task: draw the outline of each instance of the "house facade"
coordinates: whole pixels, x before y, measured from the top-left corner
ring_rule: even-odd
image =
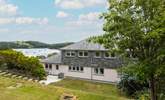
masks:
[[[44,60],[41,62],[44,64],[46,72],[53,75],[58,75],[59,73],[63,73],[64,75],[64,76],[76,78],[92,80],[96,81],[111,82],[117,82],[120,80],[119,76],[117,72],[117,68],[121,66],[121,62],[115,54],[110,54],[107,49],[105,49],[102,45],[93,43],[90,43],[86,40],[84,40],[71,45],[70,45],[60,49],[61,51],[59,54],[55,55]]]

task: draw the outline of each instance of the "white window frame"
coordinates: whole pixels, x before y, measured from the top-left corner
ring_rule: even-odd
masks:
[[[84,72],[84,67],[81,67],[81,66],[70,66],[68,67],[68,70],[72,72],[80,72],[81,73]],[[69,67],[71,67],[71,69],[69,69]],[[73,68],[76,68],[73,70]],[[83,69],[82,71],[81,68]],[[78,67],[78,69],[77,68]],[[78,69],[80,69],[78,70]]]
[[[105,68],[101,67],[98,67],[94,68],[93,69],[93,74],[95,75],[104,76],[105,72]],[[98,70],[98,73],[95,72],[96,69]],[[103,73],[101,73],[101,69],[103,69]]]
[[[88,57],[89,56],[89,52],[87,51],[79,51],[78,54],[79,57]],[[82,56],[80,56],[80,52],[82,52]],[[85,56],[85,53],[87,53],[87,56]]]
[[[112,53],[105,52],[104,54],[104,58],[116,58],[116,56],[112,57],[111,54]],[[106,57],[106,53],[110,54],[109,55],[109,57]]]
[[[75,57],[76,54],[75,51],[66,51],[65,56],[68,57]],[[71,54],[74,53],[74,56]],[[69,55],[66,54],[70,53],[69,54]]]

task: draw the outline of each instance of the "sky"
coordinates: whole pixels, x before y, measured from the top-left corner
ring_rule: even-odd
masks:
[[[74,42],[82,40],[91,36],[99,35],[103,33],[102,28],[103,24],[103,20],[99,18],[100,14],[104,12],[106,12],[107,6],[107,0],[0,0],[0,41],[28,41],[26,40],[39,41],[49,43],[71,42]]]

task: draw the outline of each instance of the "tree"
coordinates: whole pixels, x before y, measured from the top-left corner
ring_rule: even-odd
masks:
[[[45,73],[44,68],[38,59],[34,57],[27,57],[22,54],[22,53],[11,50],[1,50],[0,53],[0,68],[2,64],[3,65],[7,65],[4,67],[7,67],[7,69],[13,70],[13,69],[18,71],[19,72],[32,76],[36,77],[40,79],[43,79],[46,75],[46,71]]]
[[[133,72],[133,75],[140,80],[143,81],[147,80],[150,85],[150,89],[151,97],[152,100],[156,100],[156,93],[157,95],[156,89],[157,85],[159,85],[157,82],[162,76],[165,77],[165,22],[165,0],[109,0],[110,8],[109,6],[108,12],[105,13],[101,16],[104,20],[105,21],[103,29],[105,32],[103,35],[90,38],[94,42],[96,42],[102,44],[107,48],[110,49],[110,52],[116,52],[124,56],[128,55],[128,54],[133,58],[137,58],[136,64],[135,62],[132,66],[127,69],[131,68]]]

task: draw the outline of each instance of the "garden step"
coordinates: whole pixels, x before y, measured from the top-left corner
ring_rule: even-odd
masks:
[[[0,75],[3,75],[7,73],[8,72],[4,72],[0,73]]]
[[[22,79],[24,77],[22,76],[17,76],[16,78]]]
[[[28,79],[28,81],[33,81],[33,79]]]
[[[24,80],[28,80],[28,77],[23,77]]]
[[[17,75],[13,75],[10,77],[14,78],[18,76]]]
[[[11,76],[13,74],[10,73],[8,73],[3,76]]]

